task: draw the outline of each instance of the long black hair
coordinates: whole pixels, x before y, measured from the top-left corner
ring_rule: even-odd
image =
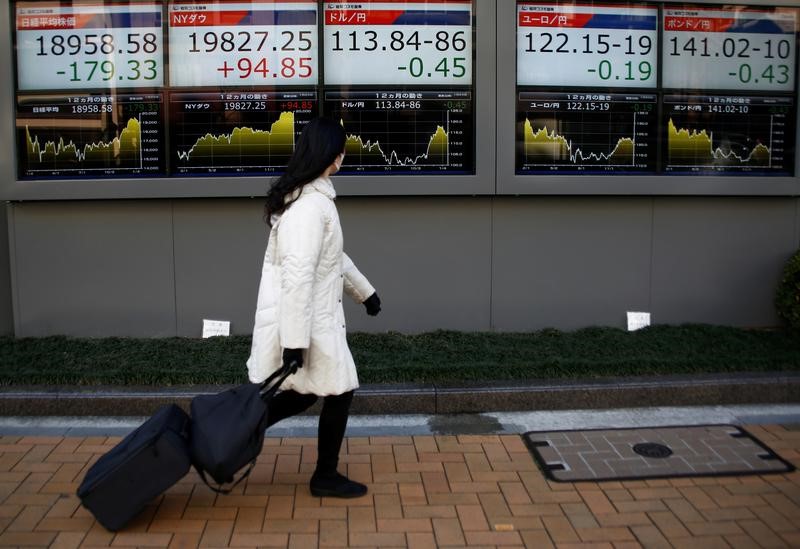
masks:
[[[320,117],[308,122],[296,143],[294,152],[288,163],[286,170],[272,185],[266,196],[266,203],[264,211],[266,223],[270,223],[270,215],[282,213],[290,203],[285,201],[285,197],[297,189],[312,181],[322,174],[344,150],[346,136],[342,125],[328,118]]]

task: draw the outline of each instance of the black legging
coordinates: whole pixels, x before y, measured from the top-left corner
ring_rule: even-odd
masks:
[[[317,473],[325,475],[335,473],[338,465],[338,458],[345,432],[354,391],[350,391],[339,395],[332,395],[324,397],[322,410],[319,417],[318,434],[318,446]],[[303,412],[315,403],[318,397],[312,394],[302,394],[289,390],[280,392],[270,400],[268,408],[268,427],[284,419]]]

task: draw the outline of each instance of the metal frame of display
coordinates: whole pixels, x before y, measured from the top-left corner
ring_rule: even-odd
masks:
[[[42,180],[18,180],[16,146],[13,33],[12,6],[0,10],[0,30],[6,29],[5,38],[0,40],[0,76],[7,84],[0,87],[0,105],[6,106],[0,113],[0,137],[7,145],[0,150],[0,198],[12,201],[25,200],[137,199],[154,198],[252,197],[265,195],[274,175],[255,176],[251,175],[241,176],[229,175],[217,177],[161,177]],[[335,180],[339,195],[371,196],[376,195],[491,195],[495,193],[495,146],[496,65],[495,60],[496,26],[495,22],[496,0],[482,0],[473,4],[475,22],[474,63],[474,89],[475,173],[467,175],[338,175]]]
[[[516,78],[516,1],[482,0],[474,4],[476,25],[474,71],[475,175],[342,175],[336,177],[337,190],[342,195],[370,196],[479,195],[621,195],[799,196],[800,191],[800,88],[795,91],[796,124],[795,177],[779,177],[712,175],[649,175],[627,174],[599,175],[518,175],[515,170]],[[11,9],[0,9],[0,29],[7,29],[6,39],[0,40],[0,77],[8,83],[0,88],[0,105],[7,105],[0,113],[0,134],[7,146],[0,148],[0,198],[9,200],[105,199],[207,197],[250,197],[264,195],[273,176],[173,177],[54,180],[18,180],[16,161],[15,101]],[[774,1],[754,0],[747,5],[757,6],[800,7],[797,1],[778,0]],[[657,3],[728,5],[732,3],[718,0],[691,2],[663,0]],[[796,51],[796,69],[800,55]]]
[[[498,62],[497,95],[497,194],[502,195],[632,195],[641,196],[670,195],[769,196],[800,196],[800,123],[796,122],[795,177],[738,176],[724,175],[671,175],[611,174],[607,175],[575,174],[554,175],[548,174],[517,174],[515,162],[516,140],[516,73],[517,1],[498,2],[497,15],[497,58]],[[747,5],[771,7],[800,7],[797,2],[755,0]],[[706,1],[686,2],[670,0],[663,0],[655,3],[730,5],[742,2]],[[641,90],[641,93],[662,93],[661,89]],[[799,89],[795,89],[795,106],[800,98]],[[716,95],[716,91],[707,91],[705,95]],[[659,52],[659,69],[661,61],[661,52]]]

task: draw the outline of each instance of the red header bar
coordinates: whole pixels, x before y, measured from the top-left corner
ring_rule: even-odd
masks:
[[[170,27],[216,26],[236,26],[250,13],[246,11],[215,11],[211,12],[203,11],[181,11],[177,12],[171,12],[169,21]]]
[[[402,10],[382,10],[378,11],[368,10],[325,10],[325,22],[329,25],[392,25],[406,11]]]
[[[686,31],[709,32],[724,32],[734,24],[735,20],[731,18],[690,17],[679,17],[669,16],[664,18],[664,30],[669,31]]]
[[[561,13],[519,12],[518,26],[523,27],[568,27],[582,28],[593,16],[593,14],[587,13]]]

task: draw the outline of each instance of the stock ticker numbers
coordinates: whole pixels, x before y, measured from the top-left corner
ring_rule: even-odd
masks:
[[[543,3],[517,2],[517,83],[524,86],[596,86],[636,88],[655,87],[657,80],[658,9],[654,6]]]
[[[667,4],[617,4],[517,1],[517,55],[516,174],[558,173],[704,175],[741,175],[780,176],[794,175],[797,8],[785,8]],[[703,95],[706,89],[729,95]],[[544,91],[542,87],[559,88],[559,93]]]
[[[476,127],[476,74],[476,47],[481,25],[494,25],[495,20],[476,21],[477,0],[357,0],[342,2],[307,0],[12,0],[15,58],[16,151],[19,180],[174,176],[273,175],[285,168],[304,125],[316,115],[327,115],[341,123],[347,135],[344,174],[418,175],[431,174],[475,175],[477,131],[515,132],[515,174],[617,174],[794,176],[795,170],[798,8],[666,2],[523,0],[496,10],[515,10],[515,36],[497,36],[497,42],[516,39],[515,57],[499,61],[516,65],[515,128]]]
[[[317,3],[308,1],[280,2],[209,3],[210,2],[171,2],[169,11],[170,82],[172,86],[248,86],[315,85],[318,79],[317,40]]]
[[[324,2],[324,82],[326,86],[323,111],[341,122],[347,135],[346,158],[341,173],[362,174],[470,174],[475,172],[474,150],[475,146],[473,99],[473,2],[460,0],[432,0],[424,1],[370,1],[339,3]]]
[[[324,2],[325,83],[337,85],[379,85],[383,84],[398,85],[471,85],[473,52],[472,1],[432,0],[424,3],[412,1],[370,1],[339,3]]]
[[[66,89],[90,89],[108,87],[158,87],[164,84],[162,13],[161,3],[150,2],[121,5],[104,5],[78,1],[65,5],[29,1],[16,3],[16,40],[18,89],[22,91]]]
[[[795,89],[796,43],[797,9],[772,9],[713,7],[672,8],[668,6],[663,9],[663,84],[664,88],[711,90],[739,90],[776,92],[789,92]]]

